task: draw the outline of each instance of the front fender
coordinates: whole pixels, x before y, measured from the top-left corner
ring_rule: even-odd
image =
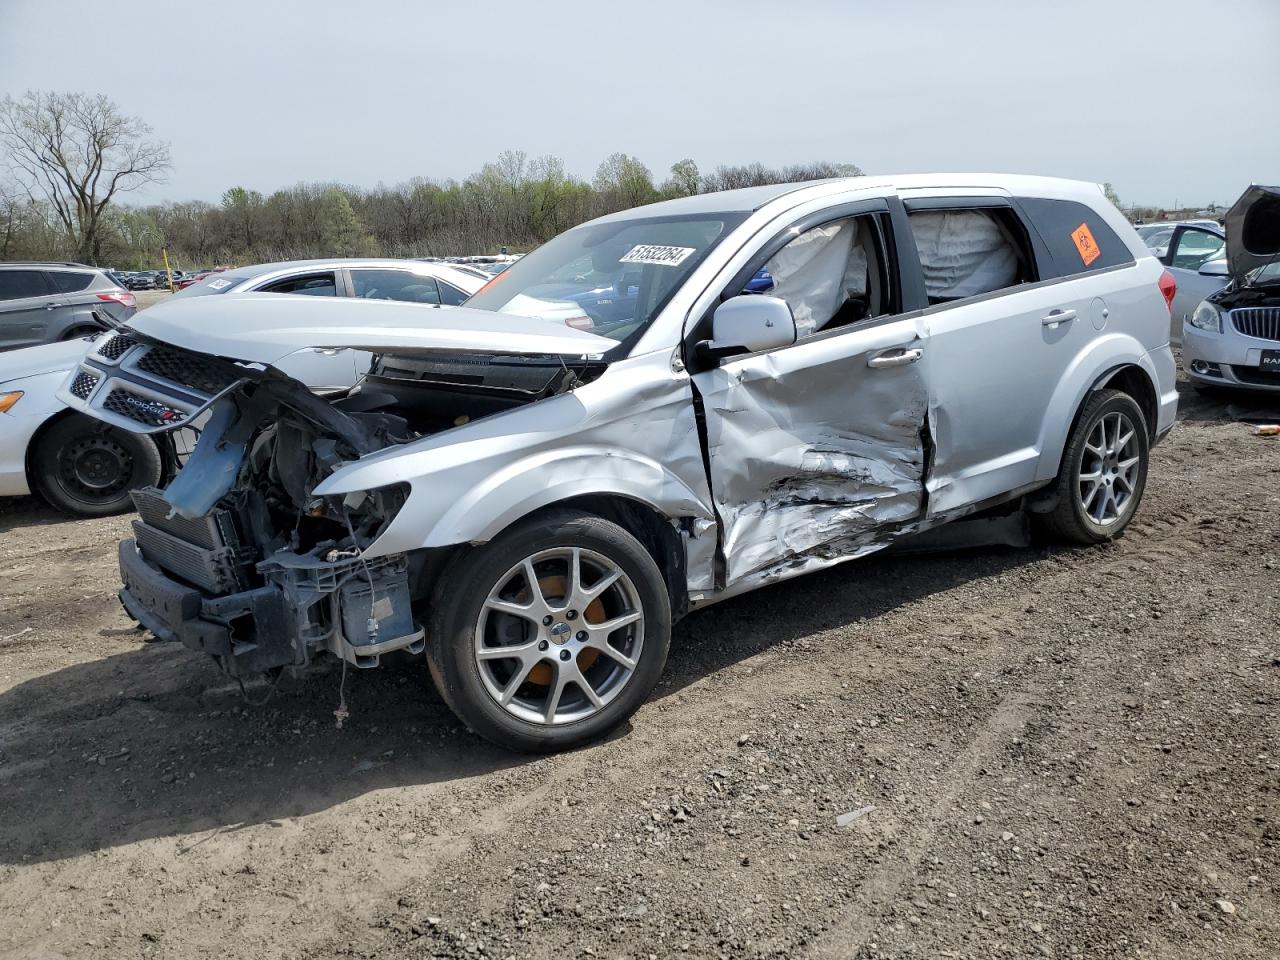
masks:
[[[1136,366],[1142,369],[1151,382],[1155,395],[1160,396],[1158,373],[1146,349],[1139,340],[1128,334],[1117,332],[1098,337],[1077,355],[1062,377],[1047,407],[1040,434],[1037,480],[1050,480],[1058,473],[1063,452],[1078,411],[1091,391],[1121,367]]]

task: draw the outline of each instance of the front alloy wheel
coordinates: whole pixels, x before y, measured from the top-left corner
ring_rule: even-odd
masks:
[[[528,722],[546,724],[569,723],[589,718],[617,697],[634,675],[643,647],[644,620],[638,593],[631,579],[618,564],[597,552],[574,546],[541,551],[512,566],[493,586],[477,620],[474,638],[476,664],[487,692],[508,712]]]
[[[621,526],[589,514],[558,510],[522,522],[490,542],[470,551],[440,575],[435,589],[427,652],[433,678],[445,701],[473,730],[501,745],[529,752],[567,749],[603,735],[627,718],[647,698],[664,666],[670,638],[670,600],[664,578],[646,548]]]

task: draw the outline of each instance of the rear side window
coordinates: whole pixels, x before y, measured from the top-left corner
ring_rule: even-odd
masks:
[[[392,300],[435,305],[442,301],[435,278],[417,275],[405,270],[356,268],[350,271],[354,296],[358,298]]]
[[[1092,208],[1078,202],[1037,198],[1019,198],[1019,203],[1047,246],[1052,261],[1041,272],[1045,280],[1051,276],[1065,277],[1134,263],[1134,258],[1127,246]]]
[[[1023,228],[1008,207],[956,208],[937,208],[909,209],[909,222],[920,262],[930,305],[946,303],[991,293],[1037,279],[1033,258]]]
[[[89,286],[93,279],[93,274],[84,272],[64,271],[52,271],[49,275],[57,291],[63,293],[72,293],[84,290]]]
[[[36,270],[0,270],[0,300],[12,300],[46,295],[52,292],[43,272]]]
[[[444,281],[438,281],[441,303],[448,305],[458,305],[464,302],[470,296],[465,292],[452,286]]]
[[[284,293],[321,296],[336,296],[336,282],[335,275],[331,272],[316,274],[311,274],[279,280],[259,288],[262,292]]]

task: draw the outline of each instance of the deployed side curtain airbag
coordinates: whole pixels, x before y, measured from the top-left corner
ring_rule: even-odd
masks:
[[[1017,278],[1017,254],[996,222],[986,214],[978,211],[926,211],[911,214],[910,223],[923,270],[927,294],[931,299],[950,300],[978,295],[1011,286]]]
[[[856,242],[858,227],[856,220],[846,220],[806,231],[789,243],[769,260],[766,268],[775,281],[770,295],[782,298],[790,305],[796,321],[798,337],[802,338],[823,329],[849,296],[861,296],[866,292],[866,251]]]

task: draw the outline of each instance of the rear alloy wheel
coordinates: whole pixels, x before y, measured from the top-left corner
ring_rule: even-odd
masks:
[[[1149,456],[1149,438],[1146,421],[1139,406],[1129,395],[1106,388],[1092,395],[1082,411],[1065,448],[1055,488],[1057,502],[1054,511],[1041,517],[1043,526],[1054,538],[1080,543],[1097,543],[1119,536],[1133,517],[1144,492]]]
[[[41,437],[31,459],[33,485],[48,502],[67,513],[82,516],[105,516],[129,510],[133,506],[129,493],[132,489],[160,482],[163,464],[159,450],[150,438],[100,424],[81,415],[73,415],[58,422]]]
[[[538,751],[566,749],[602,735],[630,715],[649,694],[665,663],[670,631],[669,600],[663,578],[645,548],[621,527],[592,515],[557,513],[526,523],[474,551],[447,574],[437,588],[436,623],[427,649],[434,679],[448,703],[471,728],[504,747]]]

